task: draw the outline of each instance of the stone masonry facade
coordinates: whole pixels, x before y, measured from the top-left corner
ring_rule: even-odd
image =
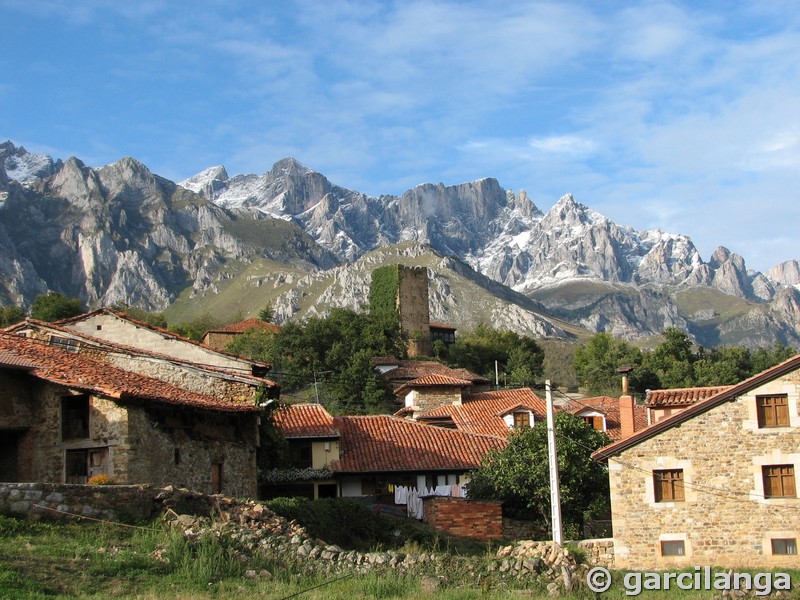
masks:
[[[756,568],[800,567],[797,553],[774,551],[773,541],[800,540],[800,499],[797,494],[765,498],[764,468],[771,469],[777,465],[796,474],[800,471],[800,416],[797,409],[800,396],[800,373],[796,370],[761,385],[625,449],[608,460],[614,534],[614,559],[616,568],[639,569],[687,567],[698,565]],[[759,427],[756,398],[780,396],[788,397],[788,426]],[[682,470],[684,498],[673,501],[655,501],[654,470]],[[675,542],[683,554],[665,551],[665,543]]]

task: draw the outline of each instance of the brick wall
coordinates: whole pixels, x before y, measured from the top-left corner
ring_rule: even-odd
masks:
[[[435,496],[423,499],[423,509],[424,521],[436,529],[455,536],[481,540],[503,540],[503,524],[501,506],[501,502],[470,500],[463,498],[455,498]]]

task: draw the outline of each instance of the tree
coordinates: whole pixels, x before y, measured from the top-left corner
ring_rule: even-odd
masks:
[[[51,291],[45,294],[40,294],[35,298],[31,308],[31,317],[38,320],[43,321],[50,322],[68,318],[79,315],[83,312],[83,307],[79,298],[69,298],[57,292]]]
[[[457,338],[456,342],[446,349],[446,358],[448,362],[473,371],[491,380],[495,379],[495,362],[497,362],[506,380],[514,385],[532,385],[536,379],[542,376],[543,370],[544,352],[534,339],[508,330],[498,330],[480,323],[474,331],[465,333]]]
[[[521,428],[513,432],[506,449],[489,451],[479,470],[472,473],[467,488],[470,498],[501,500],[506,514],[517,516],[539,516],[550,523],[550,487],[546,424],[540,424],[530,428]],[[597,516],[606,514],[609,506],[608,474],[605,467],[591,459],[591,452],[611,442],[606,435],[589,427],[582,419],[563,411],[555,414],[558,454],[559,476],[563,521],[570,526],[580,528],[588,511]]]
[[[665,329],[662,333],[665,339],[651,352],[645,356],[644,364],[654,373],[658,380],[658,387],[665,388],[676,388],[691,387],[696,385],[696,379],[694,371],[694,365],[699,356],[693,351],[693,344],[688,334],[673,327]]]
[[[400,357],[405,355],[405,343],[396,313],[385,311],[361,313],[349,309],[335,308],[326,318],[314,317],[301,322],[289,321],[275,334],[254,330],[237,337],[226,349],[231,352],[273,363],[273,375],[288,392],[315,384],[321,396],[332,412],[367,413],[383,411],[392,405],[393,399],[390,387],[379,377],[372,363],[372,357],[390,355]]]
[[[597,333],[585,345],[576,350],[573,364],[581,385],[585,387],[590,395],[608,395],[615,396],[620,394],[621,377],[617,370],[620,366],[631,366],[633,370],[630,375],[630,384],[632,389],[640,391],[650,387],[653,380],[652,375],[647,369],[643,368],[643,359],[641,351],[622,340],[617,339],[606,333]]]
[[[0,327],[7,327],[15,324],[25,319],[25,312],[23,308],[15,306],[10,306],[8,307],[0,307]]]
[[[261,320],[267,322],[273,322],[274,318],[274,309],[271,302],[270,302],[259,312],[258,317]]]
[[[121,312],[132,318],[160,328],[167,329],[168,325],[167,319],[162,312],[152,312],[139,308],[130,306],[122,302],[118,302],[109,307],[114,310]]]

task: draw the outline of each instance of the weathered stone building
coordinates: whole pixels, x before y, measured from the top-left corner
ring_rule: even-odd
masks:
[[[259,444],[258,429],[259,407],[252,403],[238,403],[178,387],[45,342],[8,333],[0,334],[0,480],[63,483],[86,483],[91,476],[106,474],[118,483],[150,483],[156,485],[179,485],[202,491],[256,497],[256,452]]]
[[[638,432],[596,452],[594,458],[608,462],[611,496],[616,568],[640,569],[709,565],[756,568],[784,566],[800,567],[797,550],[800,508],[795,475],[800,466],[800,355],[775,367],[696,402]]]

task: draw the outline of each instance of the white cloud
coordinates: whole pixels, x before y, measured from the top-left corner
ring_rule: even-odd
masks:
[[[570,135],[562,135],[560,136],[552,136],[540,138],[534,138],[529,141],[529,145],[535,149],[550,153],[580,155],[587,155],[595,152],[596,144],[590,140],[578,136]]]

